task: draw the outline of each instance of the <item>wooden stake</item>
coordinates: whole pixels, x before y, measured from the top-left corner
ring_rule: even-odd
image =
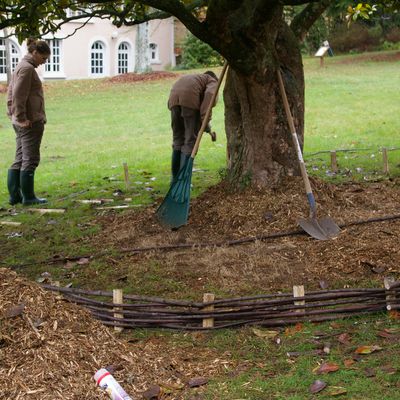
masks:
[[[123,290],[121,289],[113,289],[113,303],[116,304],[122,304],[123,302]],[[119,318],[123,319],[123,314],[115,312],[114,315],[115,318]],[[122,332],[124,328],[115,326],[114,329],[117,332]],[[118,307],[116,307],[115,306],[114,311],[119,311],[122,309]]]
[[[330,152],[331,160],[331,171],[335,173],[339,172],[338,171],[337,158],[336,151],[332,151]]]
[[[294,286],[293,287],[293,297],[295,298],[300,297],[304,297],[305,293],[304,286],[302,285]],[[300,300],[302,301],[294,301],[294,305],[305,305],[305,300]],[[303,312],[306,310],[302,309],[297,309],[296,312]]]
[[[323,68],[324,66],[324,57],[322,56],[320,56],[320,67]]]
[[[124,177],[126,188],[127,189],[129,189],[130,185],[129,178],[129,173],[127,163],[123,163],[124,173]]]
[[[202,326],[205,328],[210,328],[214,327],[214,318],[205,318],[204,317]],[[215,295],[212,293],[205,293],[203,296],[203,301],[204,303],[213,302],[215,299]],[[211,305],[203,308],[204,311],[212,311],[214,310],[214,306],[212,305]]]
[[[395,279],[393,277],[389,276],[384,278],[384,284],[386,291],[386,299],[387,305],[386,307],[388,311],[392,310],[392,302],[396,301],[396,296],[390,289],[391,286],[394,282],[395,284]]]
[[[389,168],[388,159],[387,148],[382,148],[383,166],[383,173],[387,175],[389,174]]]

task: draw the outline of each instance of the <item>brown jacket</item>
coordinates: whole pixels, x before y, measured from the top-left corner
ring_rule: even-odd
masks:
[[[28,120],[32,122],[41,121],[46,122],[43,89],[41,81],[36,71],[36,66],[31,55],[27,54],[18,64],[13,74],[8,88],[7,105],[7,114],[12,120],[13,124],[17,124],[24,121]]]
[[[213,94],[217,87],[217,80],[216,80],[207,74],[192,74],[183,76],[173,85],[168,102],[168,108],[170,109],[174,106],[178,105],[197,110],[200,110],[201,119],[203,119],[205,115]],[[213,106],[215,106],[217,100],[216,100]]]

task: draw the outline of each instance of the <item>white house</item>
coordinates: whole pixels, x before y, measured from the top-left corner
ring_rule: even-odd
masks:
[[[44,66],[38,68],[39,75],[44,79],[77,79],[107,77],[134,71],[135,61],[137,26],[116,28],[109,20],[94,18],[84,25],[82,20],[77,20],[65,23],[56,34],[45,37],[51,47],[51,56]],[[174,18],[155,20],[148,23],[148,54],[151,70],[164,70],[167,66],[175,66],[174,34],[175,28]],[[20,45],[14,36],[9,38],[12,71],[26,52],[26,44]],[[0,81],[7,81],[6,56],[6,39],[0,37]]]

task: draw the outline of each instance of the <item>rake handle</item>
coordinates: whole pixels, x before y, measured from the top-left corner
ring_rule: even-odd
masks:
[[[220,75],[218,79],[217,87],[213,95],[206,111],[206,113],[198,133],[195,144],[190,157],[194,159],[198,151],[198,150],[202,136],[207,125],[208,124],[211,113],[212,108],[214,104],[216,98],[224,76],[228,66],[228,64],[226,60]]]
[[[311,216],[313,219],[316,215],[316,204],[315,200],[309,180],[303,157],[300,145],[296,131],[292,115],[290,109],[284,85],[280,69],[278,69],[277,72],[279,85],[282,98],[287,119],[289,125],[294,146],[295,147],[300,168],[306,191],[308,201],[310,206]]]

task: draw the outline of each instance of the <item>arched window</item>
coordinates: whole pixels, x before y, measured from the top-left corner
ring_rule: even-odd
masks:
[[[125,42],[121,42],[118,47],[118,60],[117,58],[118,65],[118,69],[117,67],[118,74],[129,73],[130,47],[129,43]]]
[[[2,80],[6,79],[7,70],[6,47],[6,41],[4,38],[0,38],[0,79]],[[20,60],[21,56],[20,52],[17,46],[10,40],[9,43],[11,55],[11,71],[14,71],[17,65]]]
[[[90,69],[91,75],[103,75],[105,71],[105,51],[103,43],[99,41],[95,41],[97,42],[94,42],[91,48],[91,60]]]

